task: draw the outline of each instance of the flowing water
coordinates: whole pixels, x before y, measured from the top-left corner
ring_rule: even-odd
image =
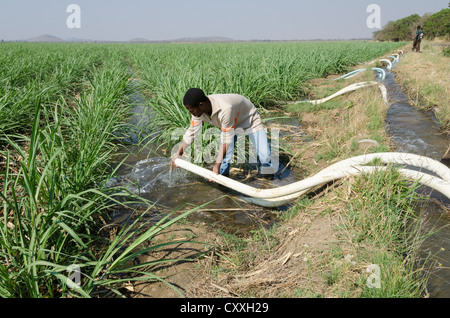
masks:
[[[276,215],[273,210],[254,206],[238,200],[233,192],[215,183],[209,182],[203,178],[179,168],[175,168],[170,173],[170,159],[164,157],[142,158],[135,157],[127,162],[131,166],[121,170],[114,184],[125,186],[131,191],[147,199],[168,210],[172,210],[180,206],[185,205],[184,209],[195,207],[211,202],[194,214],[195,219],[203,221],[231,231],[236,234],[247,233],[261,225],[269,227],[276,221]],[[276,187],[292,183],[297,180],[293,172],[286,169],[279,178],[273,180],[259,179],[252,176],[250,178],[241,171],[231,171],[232,179],[260,188]]]
[[[388,132],[392,138],[397,152],[404,152],[427,156],[433,159],[440,161],[450,144],[450,139],[431,112],[423,112],[410,105],[408,98],[397,84],[393,73],[386,69],[386,79],[382,82],[387,88],[389,97],[394,101],[390,106],[387,115],[387,126]],[[428,189],[423,188],[422,191],[427,192],[432,199],[424,208],[426,226],[430,231],[439,230],[424,243],[423,250],[425,255],[432,255],[438,258],[438,266],[431,276],[428,289],[431,297],[450,297],[450,200],[438,193],[429,193]]]

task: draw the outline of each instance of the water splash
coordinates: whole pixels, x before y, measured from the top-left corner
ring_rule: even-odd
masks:
[[[186,172],[179,169],[170,170],[171,159],[169,158],[156,157],[153,158],[142,160],[136,163],[128,177],[130,190],[136,193],[148,193],[160,189],[167,189],[190,181]]]

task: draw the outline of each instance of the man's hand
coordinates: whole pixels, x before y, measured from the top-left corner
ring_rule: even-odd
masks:
[[[221,163],[216,163],[214,166],[212,171],[217,175],[219,175]],[[214,181],[210,179],[207,181],[212,182]]]
[[[170,169],[171,171],[173,168],[173,166],[178,167],[175,163],[175,160],[182,157],[184,150],[187,146],[187,145],[183,140],[182,144],[177,152],[172,158]]]
[[[218,175],[220,171],[220,169],[221,163],[216,163],[213,168],[213,172]]]
[[[216,174],[219,174],[221,164],[226,154],[228,147],[228,145],[226,144],[222,144],[219,146],[219,150],[218,155],[216,159],[216,162],[213,168],[213,172]]]
[[[176,154],[172,157],[170,168],[171,171],[173,168],[173,166],[178,167],[175,163],[175,160],[181,157],[178,153]]]

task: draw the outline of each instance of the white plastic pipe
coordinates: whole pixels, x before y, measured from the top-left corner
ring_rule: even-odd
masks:
[[[348,79],[353,77],[357,75],[362,72],[366,71],[366,69],[360,69],[353,71],[346,74],[342,76],[335,79],[334,79],[335,81],[341,79]],[[380,77],[383,81],[385,78],[385,72],[383,69],[379,68],[372,68],[372,70],[374,70],[380,73]]]
[[[360,69],[353,71],[346,74],[342,76],[335,79],[333,80],[346,79],[347,79],[357,75],[358,74],[364,71],[366,69]]]
[[[370,173],[387,167],[362,166],[377,158],[384,163],[398,164],[412,166],[418,168],[428,170],[438,176],[434,176],[413,170],[405,169],[400,169],[400,173],[405,176],[428,186],[440,192],[450,199],[450,169],[438,161],[422,156],[404,153],[378,153],[365,155],[343,160],[321,171],[315,175],[306,179],[284,186],[272,189],[258,189],[241,183],[221,175],[217,175],[211,171],[193,164],[181,159],[176,159],[175,164],[179,167],[206,178],[240,193],[248,197],[241,198],[248,202],[260,205],[273,207],[283,205],[294,200],[313,188],[342,178],[363,173]]]
[[[384,70],[380,68],[372,68],[372,70],[374,70],[378,72],[379,74],[380,72],[380,77],[383,81],[385,79],[386,75],[386,74],[385,70]]]
[[[424,173],[407,169],[398,169],[399,173],[403,176],[409,179],[416,180],[420,183],[436,190],[443,194],[450,199],[450,183],[443,180]],[[307,189],[297,193],[282,197],[268,199],[264,199],[240,196],[239,199],[245,202],[265,207],[277,207],[285,205],[299,198],[311,189]],[[385,170],[387,167],[378,167],[361,166],[357,167],[354,167],[353,173],[349,171],[349,174],[354,176],[359,174],[370,173],[377,171]],[[317,184],[317,186],[325,185],[324,184]]]
[[[371,62],[361,63],[357,63],[360,64],[369,65],[374,63],[378,61],[376,58],[375,60],[369,61]],[[399,51],[402,56],[404,53],[402,50],[398,50],[398,53]],[[396,52],[395,54],[391,54],[393,55],[397,54],[398,55]]]
[[[363,140],[359,140],[358,143],[359,144],[369,143],[370,144],[376,147],[380,146],[378,145],[380,144],[376,141],[372,139],[361,139]]]
[[[288,195],[310,188],[311,183],[315,185],[329,182],[344,177],[349,173],[352,174],[357,171],[348,168],[360,167],[376,159],[386,164],[396,164],[412,166],[418,168],[427,170],[435,174],[442,180],[448,182],[450,181],[450,169],[443,164],[433,159],[417,155],[405,153],[374,153],[355,157],[343,160],[330,166],[311,177],[285,186],[273,189],[257,189],[221,175],[217,175],[209,170],[183,160],[178,159],[174,162],[178,166],[228,187],[245,195],[257,198],[274,198]]]
[[[318,105],[326,102],[334,98],[344,94],[350,92],[366,87],[374,86],[378,86],[382,95],[383,99],[386,103],[388,102],[387,95],[387,90],[385,86],[378,82],[372,81],[370,82],[362,82],[353,84],[346,87],[342,89],[336,93],[326,98],[321,99],[317,100],[307,101],[298,101],[293,104],[296,104],[306,102],[307,102]]]
[[[393,58],[393,63],[397,63],[398,61],[398,59],[396,57],[392,56],[388,56],[388,58]]]

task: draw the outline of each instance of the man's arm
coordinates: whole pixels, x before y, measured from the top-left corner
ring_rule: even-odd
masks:
[[[173,166],[178,167],[174,162],[175,160],[179,158],[183,155],[184,151],[189,145],[183,140],[181,145],[177,152],[172,158],[170,169],[171,171],[173,168]]]
[[[213,168],[213,172],[217,174],[219,174],[221,164],[227,152],[229,144],[221,144],[219,148],[219,152],[217,158],[216,157],[216,162]]]
[[[222,124],[221,131],[221,142],[216,160],[216,163],[213,169],[213,173],[219,174],[221,164],[226,155],[228,148],[234,140],[234,136],[235,132],[234,132],[237,120],[238,120],[239,112],[236,114],[233,113],[237,112],[232,110],[227,113],[222,114],[221,123]]]
[[[190,145],[191,145],[194,140],[197,136],[200,131],[202,126],[202,122],[201,118],[193,116],[192,115],[190,127],[187,130],[183,137],[182,143],[180,147],[177,152],[172,158],[171,166],[170,169],[174,168],[173,167],[173,166],[177,167],[174,163],[174,161],[182,156],[186,148]]]

